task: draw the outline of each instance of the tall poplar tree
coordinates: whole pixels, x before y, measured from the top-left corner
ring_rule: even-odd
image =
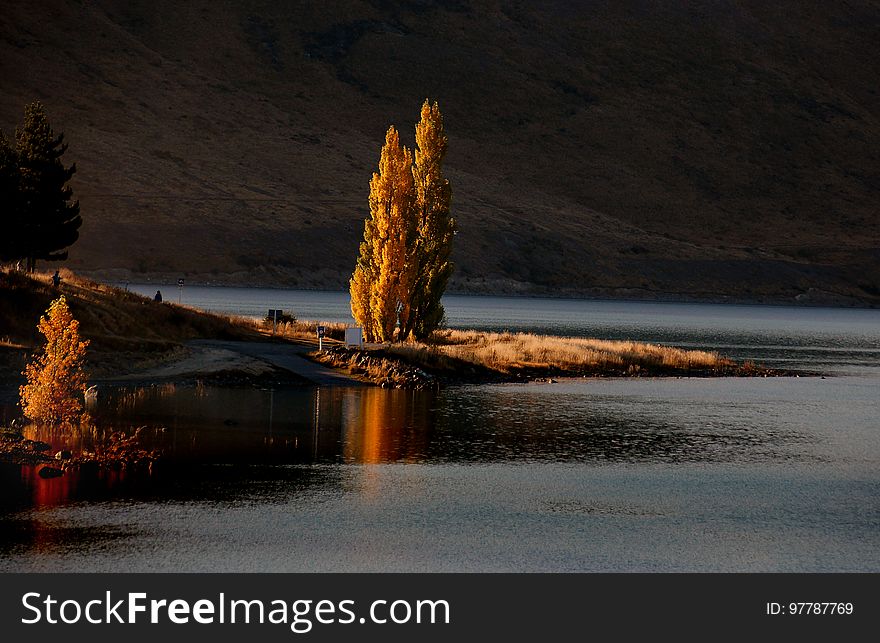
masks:
[[[450,258],[457,222],[450,216],[451,186],[441,170],[448,144],[438,103],[432,104],[426,99],[422,107],[420,121],[416,126],[416,148],[414,156],[400,144],[398,133],[393,126],[388,130],[380,159],[380,172],[373,175],[370,185],[370,218],[365,221],[364,239],[350,286],[352,315],[363,329],[366,341],[393,341],[398,326],[397,340],[405,340],[411,335],[418,339],[426,339],[440,324],[445,316],[441,300],[453,268]]]
[[[79,202],[73,200],[72,190],[68,184],[76,169],[75,164],[68,167],[63,166],[61,158],[67,149],[63,134],[55,135],[41,103],[36,101],[25,107],[25,118],[22,127],[16,129],[16,147],[20,175],[19,192],[22,224],[17,244],[20,249],[20,258],[26,258],[28,271],[33,271],[37,260],[64,260],[68,255],[66,249],[78,239],[78,231],[82,221],[79,211]]]
[[[393,342],[401,305],[401,284],[404,279],[409,250],[415,230],[413,215],[414,195],[411,152],[400,144],[398,131],[393,126],[388,129],[380,157],[379,172],[372,175],[369,198],[370,218],[365,221],[364,241],[350,285],[352,316],[363,327],[366,341]]]
[[[450,214],[451,188],[449,181],[443,176],[442,165],[446,155],[448,140],[444,130],[442,116],[436,101],[432,106],[426,98],[421,109],[421,118],[416,127],[416,146],[412,170],[416,195],[414,203],[417,232],[410,251],[410,270],[413,277],[408,293],[409,305],[401,308],[409,313],[401,318],[402,336],[403,340],[412,332],[416,339],[425,339],[440,325],[444,317],[444,310],[441,301],[453,269],[450,257],[457,224]]]

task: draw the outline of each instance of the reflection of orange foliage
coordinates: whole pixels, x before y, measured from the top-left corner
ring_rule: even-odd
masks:
[[[98,429],[95,427],[88,414],[84,414],[82,420],[77,424],[69,423],[63,426],[48,424],[32,424],[27,426],[23,432],[24,436],[29,439],[46,443],[51,446],[50,455],[57,451],[65,449],[77,454],[88,448],[100,437]]]
[[[70,312],[63,296],[50,304],[46,315],[39,320],[38,329],[47,338],[43,353],[27,366],[24,373],[28,383],[20,387],[21,406],[26,416],[35,421],[52,424],[61,424],[73,422],[79,417],[82,407],[79,399],[86,387],[87,379],[83,366],[88,341],[81,341],[78,333],[79,325]]]
[[[362,401],[362,423],[361,427],[362,435],[361,462],[366,463],[379,463],[383,461],[383,452],[388,449],[391,435],[398,427],[392,425],[391,423],[395,418],[388,413],[388,397],[366,394]]]
[[[346,427],[346,449],[345,456],[347,461],[369,464],[417,460],[425,454],[428,438],[426,421],[413,421],[414,415],[423,413],[428,399],[425,395],[399,390],[377,389],[359,390],[360,405],[353,424]]]
[[[74,471],[67,471],[65,475],[49,479],[44,479],[39,476],[38,472],[41,467],[23,467],[23,470],[27,470],[32,480],[34,505],[38,507],[45,506],[58,506],[70,501],[78,484],[78,474]]]
[[[75,467],[66,469],[64,475],[51,478],[42,478],[39,474],[39,470],[45,466],[56,467],[56,462],[47,465],[27,466],[21,466],[21,478],[24,485],[31,490],[33,506],[38,507],[60,506],[76,500],[84,495],[83,490],[87,494],[97,488],[110,490],[126,481],[128,473],[125,469],[115,470],[107,468],[83,471]]]

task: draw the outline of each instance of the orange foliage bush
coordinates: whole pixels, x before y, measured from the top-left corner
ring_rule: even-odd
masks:
[[[20,387],[20,403],[25,416],[37,422],[48,424],[67,424],[78,420],[82,412],[81,397],[87,386],[87,376],[84,370],[85,352],[89,342],[79,338],[79,324],[73,317],[63,296],[51,303],[38,325],[38,329],[46,338],[45,348],[24,370],[28,383]]]

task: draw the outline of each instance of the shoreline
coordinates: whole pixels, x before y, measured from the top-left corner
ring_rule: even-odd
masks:
[[[477,386],[487,384],[555,383],[559,380],[622,379],[657,378],[668,379],[697,378],[710,378],[825,377],[822,373],[788,369],[775,369],[762,366],[733,363],[711,368],[633,368],[629,366],[617,368],[566,368],[550,366],[524,366],[505,372],[474,365],[463,371],[454,372],[444,369],[427,369],[416,363],[408,362],[381,349],[368,350],[349,348],[337,345],[326,349],[323,353],[311,352],[309,357],[325,365],[344,371],[353,376],[379,387],[419,390],[452,386]]]
[[[48,273],[30,275],[6,271],[0,272],[0,302],[17,313],[7,318],[4,339],[0,346],[0,390],[0,399],[17,397],[13,391],[23,382],[21,372],[40,342],[34,326],[52,299],[64,294],[80,324],[82,335],[91,342],[86,360],[91,383],[110,385],[206,382],[224,386],[254,385],[271,387],[315,385],[362,385],[414,389],[436,388],[444,386],[538,381],[543,382],[557,378],[652,377],[779,377],[821,374],[769,368],[749,362],[738,363],[715,352],[683,349],[642,342],[460,330],[441,330],[424,343],[410,342],[350,349],[343,347],[344,324],[326,324],[325,352],[317,353],[316,322],[294,321],[268,327],[264,320],[212,313],[169,302],[158,303],[145,296],[64,273],[59,289],[53,287]]]
[[[637,303],[731,305],[767,307],[822,308],[860,309],[873,310],[880,308],[880,303],[869,298],[860,298],[845,294],[815,289],[808,290],[792,295],[787,293],[771,294],[755,297],[735,293],[723,294],[690,293],[667,291],[650,291],[637,288],[593,289],[561,291],[557,288],[542,287],[532,284],[512,282],[505,287],[480,286],[476,282],[467,287],[457,284],[451,285],[446,294],[455,296],[496,297],[534,299],[632,302]],[[347,292],[346,288],[331,284],[303,284],[253,281],[249,278],[220,280],[197,275],[189,275],[186,280],[189,286],[204,287],[279,290],[292,290],[310,292]],[[117,273],[98,270],[78,270],[76,274],[119,287],[125,285],[145,285],[174,288],[180,273],[166,274],[161,273],[121,276]]]
[[[356,386],[366,384],[386,388],[422,389],[491,384],[530,383],[554,383],[559,380],[662,378],[827,377],[825,373],[793,369],[777,369],[750,363],[741,364],[725,358],[719,365],[708,367],[645,366],[634,364],[622,364],[618,366],[578,367],[526,364],[505,370],[493,369],[480,364],[458,361],[449,366],[432,368],[424,364],[425,355],[409,359],[396,353],[393,345],[367,348],[346,348],[339,340],[325,339],[325,351],[317,352],[317,341],[285,338],[262,338],[244,343],[254,346],[266,345],[297,346],[302,357],[350,377]],[[204,384],[223,387],[250,386],[277,388],[318,386],[297,373],[256,357],[224,348],[200,345],[185,345],[160,363],[122,373],[112,373],[99,361],[92,365],[100,374],[90,379],[90,384],[101,386],[147,386],[167,384],[187,385]],[[12,402],[23,379],[8,376],[0,381],[0,400],[7,398]]]

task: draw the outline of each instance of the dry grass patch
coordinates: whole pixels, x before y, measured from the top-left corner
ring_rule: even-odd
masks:
[[[344,341],[346,324],[342,323],[333,323],[303,320],[299,320],[292,322],[278,323],[275,330],[275,335],[287,339],[300,339],[315,340],[318,326],[324,326],[325,330],[325,338]],[[273,322],[256,320],[261,329],[271,331]]]
[[[625,374],[699,370],[708,371],[733,367],[735,363],[714,352],[686,350],[646,343],[548,336],[523,333],[496,333],[454,330],[449,330],[435,335],[430,343],[413,343],[386,347],[384,352],[433,370],[450,370],[463,363],[503,373],[512,373],[520,371],[541,371],[578,374],[619,372]]]
[[[0,270],[0,336],[4,352],[36,348],[40,342],[36,326],[50,302],[60,295],[64,295],[74,316],[79,322],[82,336],[90,340],[89,358],[91,372],[115,372],[129,370],[134,365],[153,364],[176,356],[182,342],[200,338],[223,339],[242,339],[258,336],[254,324],[241,318],[217,315],[167,302],[158,303],[149,298],[109,285],[93,282],[62,268],[60,288],[53,288],[50,272],[29,275],[9,270]]]

